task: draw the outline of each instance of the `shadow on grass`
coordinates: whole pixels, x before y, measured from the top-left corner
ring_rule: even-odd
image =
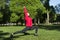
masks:
[[[10,33],[7,32],[5,33],[0,33],[0,36],[8,35]]]
[[[11,35],[8,33],[0,33],[0,40],[14,40],[22,36],[33,35],[35,35],[33,33],[24,35],[25,34],[21,35],[16,35],[12,37],[8,36],[10,37],[4,37],[4,35]]]
[[[12,38],[11,37],[8,37],[6,38],[6,37],[3,37],[3,40],[15,40],[16,38],[19,38],[20,35],[17,36],[13,36]],[[15,38],[15,39],[14,38]]]
[[[4,40],[14,40],[22,36],[27,36],[25,35],[16,35],[16,36],[5,38],[2,39]],[[32,35],[34,34],[30,34],[28,35]]]
[[[13,38],[10,38],[10,34],[11,33],[0,31],[0,40],[14,40],[14,38],[19,38],[19,36],[25,36],[23,35],[13,36]],[[8,37],[5,36],[9,35]]]
[[[2,32],[4,31],[0,31],[0,33]]]
[[[39,28],[43,29],[52,30],[56,30],[60,31],[60,25],[39,25]]]
[[[3,37],[10,34],[7,32],[0,31],[0,40],[3,40],[5,38]]]

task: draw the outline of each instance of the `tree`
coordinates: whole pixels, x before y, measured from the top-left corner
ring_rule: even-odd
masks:
[[[5,0],[0,0],[0,10],[2,6],[4,9],[5,4]]]
[[[42,23],[40,22],[43,17],[42,14],[43,14],[41,9],[37,9],[37,13],[36,17],[38,21],[37,20],[38,24]]]
[[[41,2],[39,1],[41,0],[10,0],[10,6],[9,4],[10,10],[11,11],[13,11],[11,12],[18,14],[16,13],[20,13],[20,16],[18,17],[23,17],[23,6],[25,5],[26,6],[28,11],[31,15],[31,17],[35,19],[36,18],[37,10],[37,9],[41,9],[43,13],[44,11],[45,13],[45,8]]]
[[[56,21],[57,16],[55,10],[53,6],[51,6],[50,9],[51,11],[49,15],[50,15],[50,22],[52,22]]]
[[[56,14],[55,10],[53,6],[49,6],[49,1],[51,0],[41,0],[41,1],[43,4],[47,11],[46,12],[47,16],[46,19],[46,23],[49,24],[49,22],[54,22],[52,21],[56,20]]]
[[[3,15],[0,11],[0,23],[1,23],[3,19]]]
[[[46,19],[46,24],[49,24],[49,16],[50,10],[49,1],[51,0],[41,0],[41,1],[46,9],[47,18]]]
[[[5,8],[5,0],[0,0],[0,23],[2,23],[3,19],[3,10],[1,10]]]
[[[10,18],[10,22],[17,22],[17,21],[19,17],[14,13],[12,13]]]

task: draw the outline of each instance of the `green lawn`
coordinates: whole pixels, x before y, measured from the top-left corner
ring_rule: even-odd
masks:
[[[14,35],[13,39],[9,38],[10,34],[8,33],[12,33],[23,29],[25,27],[23,26],[6,26],[8,27],[4,26],[4,27],[0,27],[0,40],[60,40],[60,29],[59,31],[60,26],[59,28],[55,28],[55,26],[53,29],[53,26],[45,27],[46,26],[41,26],[39,27],[38,36],[34,36],[33,33],[34,35],[34,30],[28,31],[27,32],[31,34],[29,35],[18,34]],[[49,30],[49,28],[50,28],[50,29]]]

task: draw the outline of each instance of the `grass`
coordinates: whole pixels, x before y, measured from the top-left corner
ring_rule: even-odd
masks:
[[[29,35],[18,34],[14,35],[13,39],[9,38],[10,37],[10,33],[12,33],[23,29],[25,26],[8,26],[6,27],[5,25],[4,27],[0,27],[0,40],[60,40],[60,33],[59,26],[40,26],[38,32],[38,36],[34,36],[33,33],[34,35],[34,30],[28,31],[27,32],[31,34]],[[59,28],[58,28],[56,27],[59,27]]]

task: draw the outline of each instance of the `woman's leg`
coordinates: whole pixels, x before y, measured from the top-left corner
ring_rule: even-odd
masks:
[[[24,30],[14,32],[13,34],[22,33],[27,33],[25,32],[29,30],[29,28],[27,27],[23,29]]]
[[[38,26],[32,26],[31,30],[34,30],[35,28],[35,35],[37,35],[38,31]]]

